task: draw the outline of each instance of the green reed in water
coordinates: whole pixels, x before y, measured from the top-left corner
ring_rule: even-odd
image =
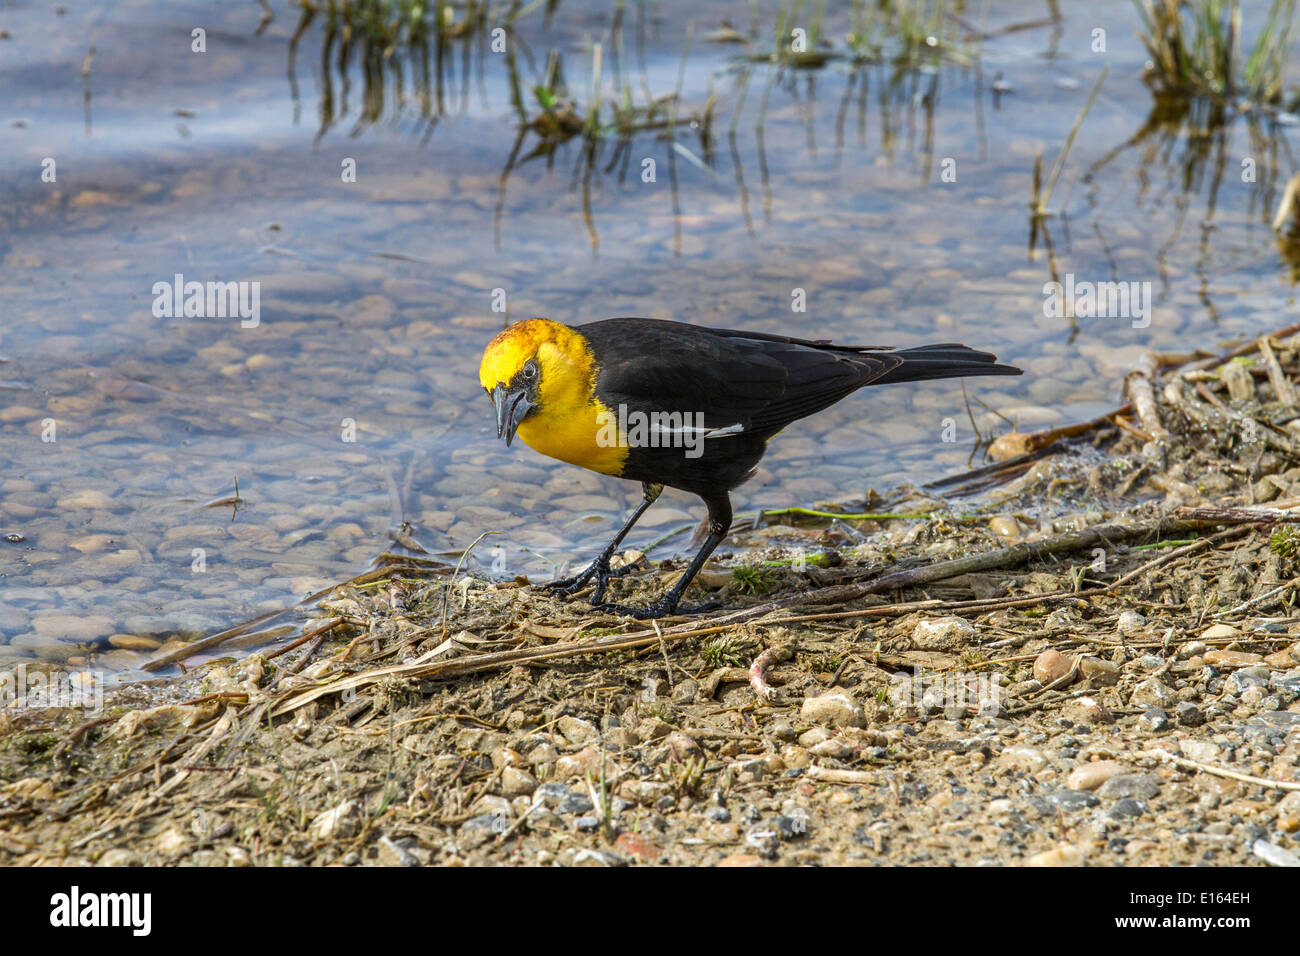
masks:
[[[1153,61],[1147,80],[1158,92],[1226,97],[1244,96],[1255,102],[1276,103],[1282,98],[1286,59],[1291,40],[1297,0],[1273,0],[1254,45],[1244,55],[1242,49],[1242,14],[1239,0],[1134,0],[1146,31],[1141,37]]]

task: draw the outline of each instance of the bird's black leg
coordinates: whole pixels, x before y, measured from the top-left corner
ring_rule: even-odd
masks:
[[[610,561],[625,537],[643,514],[660,496],[663,486],[659,484],[643,483],[644,498],[623,527],[594,562],[578,575],[548,583],[545,587],[557,594],[570,595],[583,588],[594,577],[597,581],[591,604],[599,604],[603,598],[610,579],[621,576],[631,570],[634,565],[627,565],[611,571]]]
[[[679,608],[679,603],[684,592],[708,558],[725,537],[731,525],[732,513],[729,497],[725,493],[719,497],[704,499],[708,509],[708,536],[689,566],[675,585],[664,597],[643,609],[613,604],[598,604],[593,601],[593,606],[603,610],[640,619],[652,619],[679,613],[696,613],[710,609],[717,605],[705,605],[688,608]]]

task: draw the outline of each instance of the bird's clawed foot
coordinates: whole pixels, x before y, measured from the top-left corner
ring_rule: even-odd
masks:
[[[584,570],[574,577],[557,580],[542,586],[552,594],[565,597],[573,595],[584,588],[594,579],[597,586],[590,602],[593,606],[600,605],[611,580],[624,575],[641,566],[643,559],[623,565],[616,569],[610,569],[609,557],[603,555]]]
[[[593,609],[621,616],[626,616],[641,620],[656,619],[671,616],[680,616],[697,614],[723,607],[722,602],[708,602],[704,604],[683,607],[679,603],[680,597],[667,595],[659,600],[643,608],[638,608],[617,604],[592,602]]]

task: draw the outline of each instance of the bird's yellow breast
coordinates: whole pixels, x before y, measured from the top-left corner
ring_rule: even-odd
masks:
[[[626,461],[628,448],[622,434],[611,440],[609,422],[616,422],[615,416],[594,396],[590,404],[558,414],[553,406],[543,405],[538,412],[521,423],[516,433],[519,438],[541,454],[604,474],[620,475]]]

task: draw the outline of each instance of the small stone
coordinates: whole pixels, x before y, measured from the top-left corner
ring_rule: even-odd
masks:
[[[795,730],[791,725],[784,723],[772,725],[768,732],[773,738],[779,741],[787,743],[792,743],[797,739]]]
[[[1121,669],[1118,664],[1095,657],[1085,656],[1080,663],[1080,671],[1083,677],[1095,685],[1108,686],[1117,683],[1121,674]]]
[[[1099,803],[1098,798],[1085,790],[1061,789],[1044,794],[1044,798],[1052,805],[1068,812],[1095,806]]]
[[[591,722],[570,716],[564,716],[558,720],[556,726],[560,733],[569,743],[580,746],[597,739],[600,733],[597,727]]]
[[[1066,783],[1067,788],[1084,791],[1092,791],[1097,789],[1112,777],[1124,772],[1124,767],[1115,761],[1101,760],[1085,764],[1074,769],[1067,778]]]
[[[525,762],[524,757],[515,750],[505,747],[501,747],[492,751],[491,756],[492,765],[494,769],[500,769],[504,767],[517,767],[522,766]]]
[[[626,855],[637,857],[648,860],[656,860],[663,854],[659,847],[642,835],[631,832],[626,832],[618,836],[615,842],[616,848]]]
[[[562,814],[585,814],[594,809],[594,805],[589,796],[580,792],[574,791],[567,794],[557,807],[558,811]]]
[[[1200,638],[1203,641],[1233,640],[1241,637],[1241,632],[1228,624],[1218,623],[1211,626],[1201,633]]]
[[[487,841],[509,829],[509,819],[497,812],[491,812],[478,815],[467,820],[460,825],[459,832],[461,838],[476,845]]]
[[[1272,711],[1261,713],[1251,717],[1247,722],[1247,732],[1253,727],[1261,728],[1271,735],[1280,736],[1300,728],[1300,711]]]
[[[793,744],[788,744],[781,748],[780,756],[787,770],[800,770],[807,767],[811,764],[811,757],[807,749],[801,746]]]
[[[798,737],[798,742],[800,746],[807,748],[811,748],[829,739],[834,735],[828,728],[818,726],[809,729]]]
[[[833,759],[844,759],[852,755],[854,749],[838,737],[823,741],[811,748],[809,752],[812,756]]]
[[[108,639],[108,643],[113,647],[120,649],[136,651],[151,651],[156,649],[163,643],[157,639],[126,634],[113,634]]]
[[[104,867],[121,867],[138,866],[140,862],[138,856],[134,851],[123,848],[113,848],[106,851],[97,859],[97,865]]]
[[[1263,687],[1267,686],[1270,674],[1268,670],[1262,665],[1245,667],[1235,671],[1229,675],[1224,684],[1224,692],[1230,696],[1239,695],[1253,686]]]
[[[1139,718],[1139,724],[1147,730],[1154,733],[1161,732],[1168,729],[1170,725],[1167,713],[1159,707],[1150,707]]]
[[[1182,701],[1175,707],[1175,716],[1179,724],[1186,727],[1197,727],[1205,722],[1205,716],[1195,704],[1189,701]]]
[[[779,833],[773,826],[760,824],[752,826],[746,831],[745,843],[764,857],[770,859],[777,855],[780,840]]]
[[[799,807],[791,814],[777,817],[773,822],[782,838],[788,840],[799,838],[807,835],[809,830],[808,815],[807,811]]]
[[[1047,758],[1041,750],[1025,745],[1017,745],[1007,748],[1002,752],[998,759],[999,764],[1010,769],[1025,771],[1031,773],[1037,772],[1047,766]]]
[[[1041,653],[1033,663],[1033,676],[1044,685],[1048,685],[1065,676],[1071,669],[1071,660],[1054,649],[1049,648]]]
[[[990,519],[988,527],[996,536],[1016,540],[1023,536],[1023,528],[1015,517],[1011,515],[999,514]]]
[[[606,779],[612,779],[618,771],[613,761],[605,756],[594,746],[589,746],[573,754],[567,754],[557,759],[554,774],[556,780],[566,780],[576,777],[585,777],[589,773],[600,776],[601,760],[605,759]]]
[[[41,777],[32,776],[23,778],[13,783],[0,788],[0,792],[33,803],[50,799],[54,796],[53,786],[49,780]]]
[[[85,489],[65,496],[58,499],[57,506],[62,511],[101,510],[110,510],[113,506],[113,500],[104,492],[92,489]]]
[[[377,850],[379,865],[409,867],[418,866],[420,861],[417,857],[402,845],[395,842],[385,835],[379,838]]]
[[[584,815],[577,817],[574,821],[574,828],[580,832],[593,832],[599,828],[601,824],[601,817],[594,815]]]
[[[173,826],[162,832],[156,839],[155,846],[159,854],[165,857],[170,857],[182,851],[187,845],[187,840],[178,827]]]
[[[1252,853],[1264,860],[1272,866],[1287,867],[1300,867],[1300,855],[1292,851],[1278,846],[1265,840],[1259,839],[1252,844]]]
[[[1296,666],[1296,659],[1293,655],[1293,649],[1285,649],[1265,656],[1263,662],[1273,668],[1284,669],[1290,668]]]
[[[699,683],[693,679],[688,678],[681,681],[675,685],[672,691],[672,700],[677,703],[682,704],[686,704],[693,703],[697,698],[699,691]]]
[[[662,739],[672,733],[675,728],[658,717],[651,717],[642,721],[637,728],[637,735],[642,742],[650,742]]]
[[[1134,689],[1130,698],[1130,705],[1136,707],[1158,707],[1162,708],[1172,705],[1175,699],[1174,694],[1157,678],[1149,678],[1139,683]]]
[[[979,635],[973,625],[964,618],[953,616],[934,619],[924,619],[917,622],[912,633],[912,642],[918,649],[943,650],[958,645],[974,643]]]
[[[1276,804],[1276,809],[1279,814],[1290,816],[1300,816],[1300,791],[1290,791]]]
[[[522,768],[511,766],[502,771],[501,783],[503,793],[510,796],[530,795],[538,786],[536,778],[530,773]]]
[[[360,807],[355,801],[347,800],[332,809],[319,814],[309,825],[309,832],[313,838],[321,840],[344,839],[356,835],[360,829]]]
[[[1116,627],[1119,634],[1126,636],[1131,636],[1140,633],[1146,626],[1146,620],[1139,612],[1128,610],[1121,613],[1118,617]]]
[[[775,754],[764,754],[758,755],[756,759],[747,763],[752,764],[758,763],[765,768],[766,775],[777,775],[785,771],[786,766],[782,758]]]
[[[1206,651],[1203,656],[1205,663],[1221,669],[1231,669],[1240,668],[1262,663],[1264,659],[1262,655],[1248,652],[1226,650],[1216,648]]]
[[[1145,806],[1142,802],[1129,798],[1123,798],[1119,800],[1110,808],[1109,813],[1114,817],[1137,817],[1145,814]]]
[[[671,788],[669,784],[657,781],[639,780],[624,780],[619,786],[618,795],[625,800],[642,805],[652,805],[665,796],[669,794]]]
[[[748,853],[735,853],[722,858],[716,865],[720,867],[760,867],[764,865],[762,860],[759,856]]]
[[[683,762],[694,759],[698,760],[704,758],[704,751],[698,742],[688,735],[679,731],[675,731],[666,738],[666,744],[676,760]]]
[[[1092,725],[1114,722],[1113,715],[1095,699],[1091,697],[1080,697],[1068,700],[1062,708],[1062,716],[1075,724]]]
[[[94,534],[77,538],[68,542],[68,546],[84,554],[95,554],[105,550],[115,541],[111,535],[103,534]]]
[[[1153,798],[1159,794],[1161,782],[1160,778],[1150,774],[1123,774],[1112,776],[1099,788],[1098,795],[1104,799],[1120,799],[1129,798],[1145,800]]]
[[[852,727],[865,728],[867,723],[863,709],[853,698],[849,691],[836,686],[821,696],[805,698],[800,715],[801,719],[809,723],[839,727]]]
[[[542,804],[550,809],[556,809],[569,794],[568,788],[562,784],[554,782],[547,782],[539,785],[533,795],[533,802]]]
[[[1035,679],[1028,679],[1021,681],[1015,682],[1005,686],[1005,691],[1009,696],[1019,698],[1027,698],[1032,696],[1042,689],[1042,682]]]
[[[39,612],[32,617],[32,626],[36,633],[42,636],[61,640],[87,642],[112,635],[115,630],[115,622],[110,618],[100,615],[70,614],[47,612]]]
[[[535,767],[555,763],[559,758],[559,753],[554,745],[548,741],[540,743],[528,753],[528,762]]]
[[[737,842],[741,839],[738,827],[732,823],[709,823],[701,832],[701,837],[710,843],[724,843],[728,844]]]
[[[1084,863],[1085,853],[1081,848],[1068,844],[1063,844],[1055,848],[1042,852],[1030,857],[1025,861],[1025,865],[1031,867],[1053,867],[1080,866]]]
[[[1222,749],[1218,745],[1210,741],[1198,740],[1185,740],[1180,742],[1180,748],[1183,755],[1189,759],[1204,762],[1213,762],[1219,758]]]

